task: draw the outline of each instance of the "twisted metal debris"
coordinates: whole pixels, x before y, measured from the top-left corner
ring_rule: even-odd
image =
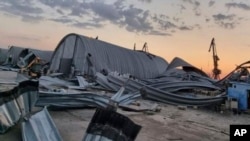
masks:
[[[185,90],[199,88],[214,90],[221,90],[220,88],[216,86],[209,83],[200,83],[198,82],[196,83],[188,81],[177,82],[173,82],[163,81],[160,83],[149,84],[145,84],[143,81],[131,79],[117,75],[108,74],[107,78],[108,82],[113,84],[111,85],[123,86],[129,79],[129,81],[126,86],[126,89],[131,92],[136,92],[140,91],[146,98],[158,101],[165,103],[177,105],[198,106],[206,106],[220,104],[225,98],[225,94],[219,94],[215,96],[194,95],[193,93],[189,93],[188,91],[184,91],[184,92],[181,90]]]
[[[97,109],[88,127],[85,135],[82,141],[134,141],[141,128],[142,127],[136,124],[128,118],[114,111],[107,110],[101,109]]]
[[[62,139],[47,109],[48,108],[42,108],[44,109],[28,118],[26,118],[26,120],[22,122],[21,131],[22,129],[22,135],[23,141],[62,141]]]
[[[38,82],[32,81],[25,81],[21,82],[17,85],[6,91],[4,91],[0,92],[0,133],[4,133],[11,127],[16,124],[19,120],[30,112],[36,101],[37,100]]]

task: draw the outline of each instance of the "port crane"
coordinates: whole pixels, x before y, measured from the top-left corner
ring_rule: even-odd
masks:
[[[216,79],[220,79],[220,76],[219,75],[221,74],[221,70],[218,68],[218,64],[219,58],[217,54],[215,42],[214,38],[213,37],[210,45],[208,53],[209,52],[210,52],[212,48],[213,54],[213,63],[214,67],[212,71],[213,75],[213,78]]]

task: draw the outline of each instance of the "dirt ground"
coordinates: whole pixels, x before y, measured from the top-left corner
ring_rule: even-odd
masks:
[[[119,112],[129,117],[136,123],[142,126],[142,130],[137,137],[136,141],[176,141],[180,140],[187,141],[229,141],[229,124],[245,124],[250,123],[250,115],[247,114],[235,115],[230,112],[223,113],[215,112],[211,110],[201,109],[195,109],[189,108],[185,110],[181,110],[175,106],[169,105],[161,105],[162,109],[161,112],[150,114],[142,112],[131,112],[119,110]],[[71,141],[78,141],[82,138],[87,126],[92,114],[94,113],[94,110],[69,110],[62,112],[51,112],[55,122],[58,127],[63,139]],[[59,118],[63,116],[63,121]]]
[[[248,114],[235,115],[231,112],[226,112],[222,113],[211,110],[205,109],[199,109],[189,108],[182,110],[175,106],[169,105],[160,105],[161,111],[156,113],[140,112],[136,112],[124,111],[118,108],[118,112],[129,117],[136,123],[142,126],[142,128],[135,141],[202,141],[229,141],[229,124],[250,124],[250,115]],[[85,133],[87,127],[96,109],[78,109],[77,110],[49,111],[64,141],[81,141]],[[6,133],[7,134],[0,135],[0,141],[21,141],[21,134],[19,126],[16,126]]]

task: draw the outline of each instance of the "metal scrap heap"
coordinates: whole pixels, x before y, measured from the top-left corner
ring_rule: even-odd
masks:
[[[93,107],[97,109],[91,121],[84,137],[82,141],[103,140],[115,140],[134,141],[141,128],[126,117],[116,112],[116,108],[123,107],[127,108],[137,100],[146,99],[166,104],[190,106],[216,106],[222,104],[226,97],[225,89],[224,85],[228,79],[226,78],[219,81],[209,78],[206,73],[180,58],[176,57],[169,63],[160,57],[141,50],[131,50],[102,41],[76,34],[67,34],[59,43],[53,53],[24,48],[11,47],[8,52],[4,62],[0,68],[3,74],[8,72],[5,70],[18,72],[18,79],[14,82],[9,82],[4,79],[1,80],[1,85],[8,88],[0,91],[0,133],[4,133],[10,128],[22,120],[22,136],[24,141],[38,141],[42,140],[51,141],[61,141],[62,139],[47,109],[59,109],[82,108]],[[31,113],[33,106],[42,107],[42,110]],[[42,60],[45,62],[37,62],[37,60]],[[24,72],[28,70],[28,75]]]

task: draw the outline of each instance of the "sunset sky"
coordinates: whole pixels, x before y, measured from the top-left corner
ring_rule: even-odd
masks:
[[[28,47],[46,50],[53,50],[61,39],[68,33],[76,33],[95,38],[97,36],[101,40],[132,49],[136,42],[136,49],[141,49],[144,43],[147,42],[150,52],[164,58],[169,62],[176,56],[181,58],[199,68],[201,68],[206,72],[211,72],[213,67],[212,52],[208,52],[209,46],[212,38],[214,37],[219,58],[219,67],[222,71],[223,75],[234,69],[237,64],[250,60],[250,1],[246,0],[164,0],[0,0],[0,48],[6,48],[10,45]]]

